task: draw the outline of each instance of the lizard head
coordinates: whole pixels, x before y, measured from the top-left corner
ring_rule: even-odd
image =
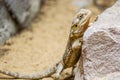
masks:
[[[86,9],[81,9],[76,15],[73,20],[71,30],[71,37],[76,37],[80,36],[78,37],[83,36],[84,33],[88,27],[90,18],[91,16],[91,11]]]

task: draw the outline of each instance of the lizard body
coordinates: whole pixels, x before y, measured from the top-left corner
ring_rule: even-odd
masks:
[[[71,27],[71,28],[69,36],[68,41],[65,52],[61,61],[56,64],[56,65],[42,73],[39,73],[27,75],[21,74],[14,72],[12,72],[4,70],[0,70],[0,73],[6,74],[12,76],[14,76],[16,78],[27,78],[32,79],[48,77],[54,74],[55,72],[55,77],[59,77],[61,73],[63,70],[64,69],[71,67],[73,67],[78,61],[81,53],[82,43],[83,42],[82,39],[84,33],[88,27],[90,18],[91,16],[91,11],[86,9],[81,9],[76,15],[73,20]]]

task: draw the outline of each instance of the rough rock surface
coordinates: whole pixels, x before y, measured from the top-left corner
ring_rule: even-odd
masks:
[[[17,29],[15,26],[15,25],[10,16],[7,10],[1,0],[0,2],[0,45],[1,45],[14,34],[16,33]]]
[[[43,0],[21,0],[23,1],[19,0],[6,0],[4,1],[6,5],[7,3],[7,6],[11,13],[15,16],[18,23],[23,26],[28,26],[32,20],[38,12],[40,7],[40,2]]]
[[[75,76],[75,80],[120,80],[120,0],[118,0],[116,4],[110,8],[106,10],[99,16],[97,21],[92,25],[91,26],[86,32],[84,36],[83,53],[82,51],[83,64],[82,68],[84,72],[83,74],[79,73],[82,71],[78,71]],[[80,65],[79,68],[80,69],[81,69]],[[80,63],[81,65],[81,62]]]
[[[21,0],[23,1],[19,0],[0,0],[0,46],[13,35],[16,33],[17,33],[18,29],[19,29],[18,26],[20,26],[20,28],[23,27],[28,27],[31,22],[38,12],[40,7],[40,4],[42,0]]]

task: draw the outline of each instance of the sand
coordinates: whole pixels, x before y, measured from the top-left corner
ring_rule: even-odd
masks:
[[[36,18],[29,27],[8,40],[5,45],[1,46],[0,49],[0,69],[5,70],[7,70],[17,72],[24,74],[29,74],[34,73],[41,72],[50,67],[60,60],[61,59],[64,52],[66,46],[69,33],[71,25],[72,20],[75,14],[78,10],[79,9],[78,7],[73,5],[73,0],[45,0],[47,1],[43,7],[42,7],[41,11]],[[101,12],[97,9],[92,7],[91,10],[95,9],[93,13],[94,15],[93,20],[95,17],[95,16]],[[0,74],[0,77],[4,77],[6,75]],[[52,79],[48,79],[46,80],[50,80]]]

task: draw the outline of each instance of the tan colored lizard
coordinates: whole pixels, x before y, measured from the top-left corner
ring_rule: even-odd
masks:
[[[54,74],[55,72],[56,77],[59,77],[61,73],[63,70],[64,69],[71,67],[73,67],[78,61],[80,57],[82,45],[83,40],[82,42],[82,40],[84,33],[88,27],[89,26],[89,22],[91,15],[91,11],[86,9],[81,9],[76,15],[73,20],[69,36],[68,41],[65,52],[61,61],[59,62],[54,66],[46,71],[42,73],[31,74],[27,75],[18,73],[16,72],[12,72],[4,70],[0,70],[0,73],[6,74],[12,76],[14,76],[16,78],[27,78],[32,79],[48,77]]]

